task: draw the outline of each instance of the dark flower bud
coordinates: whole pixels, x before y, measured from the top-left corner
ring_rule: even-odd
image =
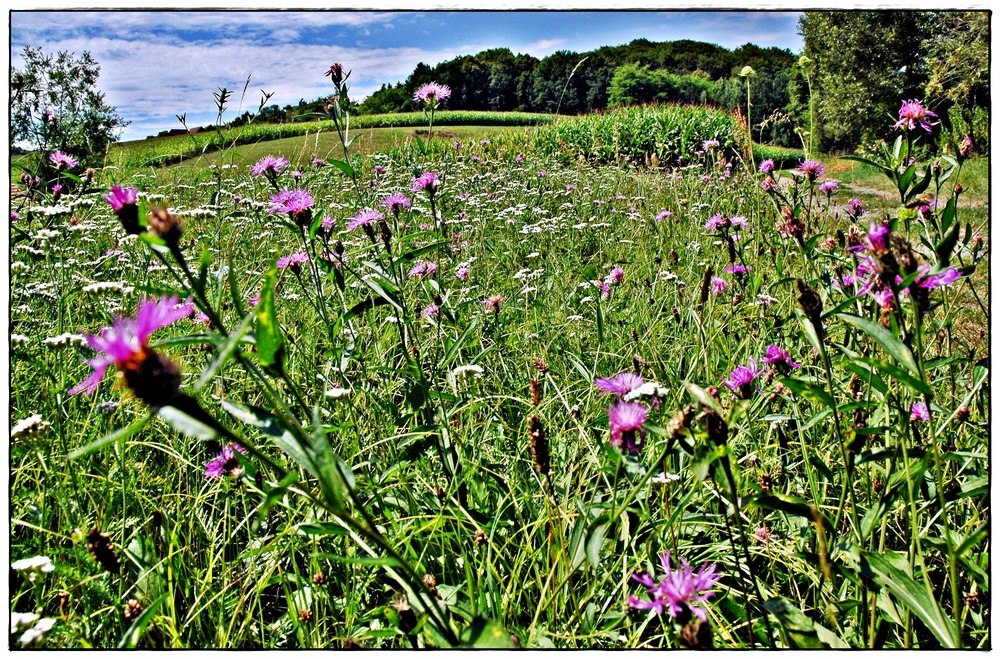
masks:
[[[550,471],[550,458],[549,447],[545,432],[540,420],[536,415],[532,415],[529,420],[529,430],[531,454],[538,472],[544,476],[548,475]]]
[[[123,374],[126,383],[135,396],[150,406],[156,408],[164,406],[172,402],[179,391],[181,380],[180,370],[172,361],[147,347],[136,351],[127,362],[119,367]]]
[[[959,152],[962,157],[968,157],[974,150],[974,145],[970,135],[965,135],[959,145]]]
[[[178,245],[183,232],[178,219],[165,208],[159,207],[155,207],[152,211],[150,216],[147,221],[150,229],[162,238],[169,246],[174,247]]]
[[[818,336],[822,339],[823,335],[823,328],[821,318],[823,304],[819,294],[801,279],[796,279],[796,285],[799,292],[797,300],[805,315],[810,320],[814,327]]]
[[[87,535],[88,549],[94,559],[109,573],[116,574],[120,572],[120,562],[114,551],[109,536],[101,532],[95,525]]]
[[[701,621],[696,616],[681,628],[681,640],[688,648],[697,649],[709,649],[713,648],[713,632],[710,623]]]

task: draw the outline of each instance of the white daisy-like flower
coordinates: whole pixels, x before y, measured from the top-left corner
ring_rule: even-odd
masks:
[[[34,626],[23,633],[19,639],[22,646],[28,646],[32,645],[43,638],[51,629],[56,621],[54,618],[41,618],[36,622]]]
[[[12,563],[11,568],[17,572],[27,572],[30,581],[34,581],[38,574],[45,574],[54,571],[54,566],[48,556],[36,556],[31,558],[21,559]]]
[[[477,378],[481,378],[485,370],[480,366],[471,364],[456,367],[452,373],[457,377],[465,375],[470,375]]]
[[[11,334],[9,338],[12,344],[26,344],[30,342],[29,337],[19,334]]]

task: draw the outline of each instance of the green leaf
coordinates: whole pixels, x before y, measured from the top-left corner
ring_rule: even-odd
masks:
[[[776,597],[764,602],[764,608],[775,617],[781,626],[790,649],[818,649],[822,648],[813,622],[800,611],[784,598]]]
[[[349,177],[355,177],[355,171],[353,167],[348,163],[340,160],[335,159],[331,159],[327,161],[327,162],[340,170]]]
[[[704,406],[713,410],[724,418],[725,414],[721,407],[716,399],[707,393],[704,389],[697,385],[684,380],[683,384],[693,398]]]
[[[777,492],[767,493],[763,492],[746,497],[740,501],[744,505],[751,505],[760,509],[778,511],[807,519],[815,522],[817,512],[814,507],[802,498]],[[829,527],[824,520],[824,526]]]
[[[128,438],[143,428],[148,421],[152,418],[153,414],[151,413],[135,421],[124,428],[115,431],[91,443],[70,452],[67,456],[67,460],[73,460],[104,448],[108,445]]]
[[[812,348],[821,353],[822,351],[822,343],[814,325],[810,319],[806,317],[804,313],[797,309],[796,308],[795,314],[802,328],[804,333]]]
[[[860,551],[860,568],[863,574],[870,569],[876,583],[886,589],[896,598],[897,602],[913,613],[925,624],[935,637],[944,647],[952,649],[961,647],[961,643],[955,623],[942,612],[934,596],[934,589],[929,583],[919,584],[910,576],[891,564],[883,555],[872,552]]]
[[[877,372],[881,375],[888,375],[896,379],[907,386],[916,393],[928,396],[933,396],[933,391],[927,384],[894,365],[875,358],[858,358],[859,360],[868,364]]]
[[[880,325],[868,319],[848,314],[838,314],[838,318],[860,330],[870,337],[891,355],[900,364],[919,377],[919,369],[913,354],[907,346]]]
[[[157,414],[171,425],[174,429],[183,434],[204,440],[210,440],[215,438],[218,434],[216,430],[202,422],[189,415],[185,412],[172,406],[166,406],[159,408]]]
[[[955,222],[947,232],[940,242],[935,247],[935,253],[938,258],[938,264],[940,268],[945,269],[950,263],[951,256],[958,241],[959,233],[961,226],[960,222]]]
[[[236,419],[258,429],[265,435],[273,439],[278,446],[295,462],[308,471],[312,470],[308,456],[294,435],[289,431],[272,415],[262,409],[252,406],[246,406],[227,400],[222,400],[220,404],[223,409]]]
[[[607,512],[598,517],[592,525],[590,532],[586,540],[585,549],[586,558],[593,568],[597,569],[600,563],[600,550],[610,525],[610,521]]]
[[[460,635],[461,647],[465,648],[486,649],[512,649],[516,648],[510,635],[498,622],[482,617],[478,615]]]
[[[277,269],[273,264],[266,274],[256,313],[256,323],[255,334],[258,358],[262,366],[269,371],[281,369],[283,357],[283,345],[280,327],[277,320],[274,302],[274,289],[277,276]]]
[[[135,619],[118,644],[118,649],[132,649],[136,647],[144,632],[161,605],[166,601],[169,595],[165,593],[158,598],[151,604]]]
[[[957,202],[955,197],[951,197],[948,202],[941,216],[941,231],[946,232],[951,227],[957,212]]]
[[[840,156],[840,159],[859,162],[869,165],[881,171],[887,176],[891,176],[892,170],[888,167],[871,159],[860,156],[850,155],[846,155],[844,156]]]

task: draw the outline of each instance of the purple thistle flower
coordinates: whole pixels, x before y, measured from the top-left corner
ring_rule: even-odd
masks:
[[[615,394],[620,398],[643,385],[645,381],[641,376],[631,372],[622,372],[610,378],[599,378],[595,380],[594,386],[609,394]]]
[[[437,263],[424,261],[420,260],[408,272],[408,277],[428,277],[432,276],[438,272],[438,268],[436,264]]]
[[[321,221],[321,227],[324,229],[328,229],[332,228],[335,224],[335,219],[328,215],[324,215]]]
[[[672,212],[668,210],[664,210],[657,214],[656,219],[657,221],[661,222],[671,217],[672,216]]]
[[[747,228],[749,224],[748,219],[742,216],[734,216],[728,219],[730,224],[735,227]]]
[[[369,209],[365,209],[358,212],[347,224],[347,230],[353,230],[359,227],[369,226],[374,222],[384,219],[384,215],[377,211]]]
[[[719,146],[719,141],[715,139],[707,139],[709,140],[704,140],[702,144],[702,148],[705,152],[715,148]]]
[[[293,270],[297,270],[297,266],[310,260],[306,252],[297,252],[286,256],[282,257],[277,260],[276,267],[280,269],[292,268]]]
[[[624,271],[621,267],[615,266],[610,272],[607,278],[607,283],[614,285],[617,285],[621,283],[624,277]]]
[[[643,426],[647,419],[649,410],[646,406],[640,403],[620,400],[608,409],[608,413],[611,436],[610,442],[611,446],[627,450],[634,455],[638,454],[643,446],[645,434]]]
[[[77,161],[71,156],[61,151],[57,150],[49,155],[49,159],[57,168],[64,167],[67,169],[72,169],[78,165]]]
[[[728,227],[730,223],[722,214],[716,214],[708,219],[705,224],[705,228],[713,232],[717,232],[719,229]]]
[[[774,192],[777,188],[777,186],[773,180],[769,178],[765,178],[761,183],[761,187],[764,191],[769,193]]]
[[[411,201],[402,193],[397,192],[382,200],[381,205],[385,206],[390,212],[398,212],[404,210],[408,210],[411,206]]]
[[[227,444],[222,449],[219,455],[214,459],[205,465],[204,477],[207,479],[220,479],[223,475],[228,475],[235,478],[242,474],[243,470],[236,456],[236,452],[245,454],[246,450],[238,444]]]
[[[702,621],[707,621],[707,612],[702,606],[715,593],[710,589],[718,583],[719,577],[715,572],[715,565],[703,564],[696,574],[685,559],[680,558],[681,566],[675,570],[670,567],[670,551],[660,555],[661,565],[666,573],[659,583],[654,582],[651,576],[645,572],[633,574],[633,579],[646,587],[650,600],[639,599],[631,594],[628,598],[628,604],[635,609],[649,609],[661,615],[666,611],[671,618],[675,618],[682,613],[685,607]]]
[[[936,113],[926,109],[922,105],[918,100],[903,101],[899,113],[899,121],[893,126],[893,130],[903,128],[911,132],[917,129],[918,126],[928,133],[932,132],[932,127],[938,123],[929,121],[929,117],[937,117]]]
[[[179,306],[177,295],[169,298],[165,297],[158,301],[144,299],[140,304],[135,318],[119,318],[109,327],[104,327],[98,335],[86,335],[86,341],[91,349],[101,354],[87,362],[94,371],[88,378],[71,389],[68,395],[75,395],[85,391],[90,395],[94,394],[108,367],[113,365],[124,374],[126,383],[142,399],[152,405],[161,405],[175,393],[180,382],[180,375],[172,364],[157,355],[148,345],[149,338],[154,332],[191,314],[193,307],[189,301]],[[158,376],[164,379],[163,389],[157,387],[158,383],[147,381]]]
[[[427,318],[431,318],[439,316],[440,310],[437,304],[432,303],[421,312],[421,317],[426,319]]]
[[[723,293],[727,290],[728,286],[727,282],[723,278],[715,276],[711,278],[711,293],[714,295],[719,295]]]
[[[847,212],[850,217],[854,219],[860,218],[866,211],[863,207],[862,202],[860,198],[852,198],[847,205]]]
[[[797,169],[803,175],[810,181],[814,181],[824,175],[825,171],[825,166],[820,162],[811,160],[807,160],[800,163]]]
[[[506,296],[497,294],[488,297],[480,302],[484,307],[486,311],[493,311],[495,315],[498,315],[501,308],[502,303],[506,300]]]
[[[413,183],[411,192],[416,193],[422,190],[427,190],[431,195],[439,184],[437,174],[430,172],[426,172],[419,177],[413,180]]]
[[[385,167],[381,165],[375,165],[373,168],[373,173],[377,176],[381,175],[385,170]]]
[[[728,266],[724,268],[724,272],[731,274],[742,275],[748,273],[750,270],[750,268],[744,265],[740,264],[733,264],[735,265]]]
[[[888,310],[893,310],[893,304],[894,296],[891,290],[885,289],[880,289],[878,290],[874,290],[872,294],[875,300],[881,309]]]
[[[790,353],[786,350],[774,344],[770,344],[766,349],[765,355],[762,359],[763,362],[776,367],[781,372],[786,372],[792,369],[800,368],[803,365],[792,361]]]
[[[311,208],[315,203],[309,192],[303,189],[284,190],[284,189],[275,194],[270,196],[269,201],[271,202],[270,213],[287,213],[291,215],[297,215]]]
[[[876,255],[881,255],[889,252],[889,242],[890,230],[888,224],[877,224],[872,221],[867,237],[869,250]]]
[[[934,275],[929,276],[919,279],[919,288],[932,289],[947,285],[952,283],[961,277],[961,273],[953,265],[946,270]]]
[[[723,381],[724,386],[734,391],[739,398],[744,399],[749,398],[753,390],[752,385],[754,379],[764,373],[763,369],[758,371],[756,362],[753,358],[749,358],[748,365],[740,365],[732,371],[728,379]]]
[[[463,281],[467,280],[470,272],[468,266],[459,266],[455,271],[455,275],[459,280]]]
[[[519,154],[515,158],[515,162],[520,163],[522,163],[524,160],[523,156]]]
[[[760,163],[759,168],[759,172],[766,174],[769,174],[775,170],[775,163],[773,159],[765,159]]]
[[[827,179],[822,182],[818,187],[818,191],[829,195],[838,190],[839,186],[837,181],[832,179]]]
[[[265,175],[272,176],[276,176],[289,166],[289,161],[282,156],[276,157],[269,155],[261,159],[251,167],[251,174],[258,176]]]
[[[116,213],[120,213],[125,206],[131,205],[135,205],[137,201],[138,188],[134,187],[124,188],[116,186],[111,186],[109,194],[102,196],[111,206]]]
[[[925,402],[914,402],[911,407],[911,420],[918,421],[930,421],[930,412]]]
[[[420,87],[414,94],[413,99],[420,102],[428,104],[435,104],[439,101],[447,100],[451,95],[451,89],[446,85],[439,84],[435,82],[430,82]]]

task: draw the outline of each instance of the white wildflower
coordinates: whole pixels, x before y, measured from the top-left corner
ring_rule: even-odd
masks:
[[[485,370],[480,366],[472,364],[460,366],[454,369],[453,373],[456,377],[469,374],[477,378],[481,378]]]
[[[345,398],[351,394],[351,390],[346,388],[335,387],[326,391],[324,395],[335,400]]]
[[[42,417],[37,413],[17,422],[11,429],[11,441],[14,441],[40,435],[51,426],[51,423],[42,420]]]
[[[623,400],[630,401],[644,396],[651,397],[657,397],[662,398],[666,397],[668,393],[668,389],[655,382],[645,382],[643,385],[630,391],[623,396]]]
[[[48,556],[36,556],[31,558],[21,559],[12,563],[11,568],[17,572],[27,572],[30,581],[34,581],[37,575],[48,573],[54,571],[54,566]]]
[[[86,345],[86,339],[82,335],[66,332],[60,335],[43,339],[42,343],[49,346],[56,347],[63,347],[67,346],[82,347]]]

